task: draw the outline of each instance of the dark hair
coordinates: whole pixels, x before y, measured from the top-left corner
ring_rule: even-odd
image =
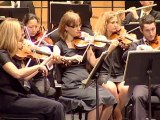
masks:
[[[38,21],[36,22],[40,22],[39,18],[34,14],[32,13],[27,13],[29,14],[25,14],[23,20],[24,25],[26,25],[30,20],[35,19]]]
[[[149,14],[144,16],[140,19],[139,24],[141,29],[143,29],[145,23],[146,24],[150,24],[155,23],[156,26],[155,18],[151,15]]]

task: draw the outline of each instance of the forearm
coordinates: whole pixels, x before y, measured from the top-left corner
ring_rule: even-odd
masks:
[[[23,79],[27,81],[29,80],[35,76],[39,71],[37,71],[28,76]]]
[[[28,79],[35,76],[39,71],[40,69],[40,65],[35,65],[31,67],[21,68],[23,69],[18,69],[18,72],[20,76],[20,80],[22,78],[27,78],[28,76]]]
[[[6,63],[3,67],[3,68],[6,72],[12,76],[17,79],[23,79],[28,76],[37,71],[40,69],[40,65],[35,65],[31,67],[27,67],[19,69],[13,64],[13,63],[10,62]]]
[[[98,58],[96,58],[94,52],[90,49],[91,50],[87,51],[87,59],[92,66],[94,67],[98,60]]]

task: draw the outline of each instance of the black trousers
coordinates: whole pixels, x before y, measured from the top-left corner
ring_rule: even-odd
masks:
[[[5,107],[5,109],[6,113],[23,114],[40,114],[45,116],[46,120],[65,120],[64,113],[64,109],[62,104],[61,103],[54,100],[42,97],[36,96],[38,95],[31,94],[29,97],[25,98],[21,98],[17,100],[16,101],[11,103]]]
[[[146,106],[148,106],[148,86],[144,85],[136,85],[133,91],[133,98],[132,96],[133,102],[133,107],[134,105],[133,114],[133,120],[146,120],[147,115]],[[153,94],[158,96],[160,99],[160,85],[152,85],[151,87],[151,91],[152,93],[150,94],[154,95]]]

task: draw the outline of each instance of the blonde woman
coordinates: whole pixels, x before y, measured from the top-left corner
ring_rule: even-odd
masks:
[[[24,79],[29,76],[38,71],[43,71],[46,76],[48,75],[48,71],[46,67],[45,68],[45,64],[49,62],[50,58],[44,60],[41,64],[32,66],[32,67],[21,68],[15,61],[13,57],[14,57],[17,52],[18,48],[20,44],[18,44],[22,39],[22,32],[20,23],[16,20],[11,18],[7,19],[0,24],[0,74],[1,78],[0,83],[0,112],[18,114],[35,114],[42,115],[44,116],[46,120],[64,120],[64,115],[63,108],[62,104],[56,101],[38,96],[33,94],[30,94],[30,91],[27,91],[24,87],[22,83],[26,80]]]
[[[127,32],[121,26],[120,20],[113,11],[108,11],[110,12],[104,12],[100,17],[95,27],[95,31],[94,31],[96,35],[104,35],[109,40],[113,43],[114,47],[109,56],[105,58],[101,68],[100,71],[99,78],[99,82],[101,85],[112,93],[118,102],[118,103],[113,112],[114,114],[113,119],[116,120],[122,120],[122,114],[121,112],[124,107],[125,104],[128,99],[127,95],[129,86],[124,86],[123,75],[124,71],[125,63],[122,59],[122,56],[125,50],[125,46],[122,45],[116,37],[114,39],[113,36],[119,36],[119,34]],[[101,51],[107,50],[109,46],[109,43],[103,50]],[[98,53],[101,54],[101,52]]]

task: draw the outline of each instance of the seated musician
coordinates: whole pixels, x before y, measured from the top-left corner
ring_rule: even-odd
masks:
[[[132,7],[127,10],[131,12],[127,14],[125,18],[122,22],[122,25],[129,24],[131,22],[138,22],[142,16],[150,14],[157,20],[160,20],[160,12],[155,10],[151,7],[146,8],[144,9],[138,10],[137,11],[135,7]],[[139,1],[142,6],[144,6],[153,5],[154,3],[154,1]]]
[[[28,44],[32,44],[30,46],[34,45],[39,47],[40,49],[41,50],[46,52],[50,54],[52,53],[52,47],[53,41],[51,39],[45,38],[41,40],[41,39],[43,35],[43,34],[40,30],[40,23],[39,19],[35,14],[29,13],[25,15],[23,19],[23,23],[26,27],[25,31],[26,35],[26,40],[25,38],[24,42],[28,42]],[[45,85],[44,84],[43,80],[44,81],[45,80],[49,81],[48,82],[49,85],[51,82],[50,92],[49,90],[48,95],[51,95],[55,93],[55,92],[54,88],[51,88],[55,86],[54,83],[52,72],[52,71],[53,70],[49,71],[49,76],[48,74],[47,78],[44,78],[42,74],[40,73],[35,76],[34,75],[33,83],[35,83],[36,87],[40,88]],[[29,65],[30,66],[37,64],[38,64],[39,61],[32,60]],[[25,64],[27,64],[29,60],[30,59],[26,59],[25,62]],[[45,91],[41,90],[42,92],[41,91],[42,95],[44,92]],[[36,88],[35,89],[36,91]]]
[[[19,22],[19,21],[10,18],[3,21],[0,25],[0,78],[1,76],[0,85],[0,113],[17,114],[17,115],[22,114],[30,114],[43,115],[45,118],[45,120],[65,120],[64,116],[63,105],[60,103],[54,100],[42,97],[40,97],[34,94],[30,94],[24,87],[22,83],[24,82],[26,78],[32,76],[32,74],[36,73],[39,71],[43,71],[44,75],[47,76],[48,72],[47,68],[45,66],[52,58],[52,56],[44,60],[41,64],[32,66],[30,67],[23,68],[17,64],[17,63],[13,58],[16,54],[18,50],[19,46],[18,42],[22,42],[22,35],[21,26]]]
[[[99,75],[98,80],[100,83],[105,89],[110,91],[114,96],[118,102],[118,103],[113,112],[113,119],[116,120],[122,120],[122,110],[124,107],[128,99],[128,89],[129,87],[124,85],[124,82],[123,77],[125,65],[125,61],[122,60],[122,56],[125,51],[126,50],[127,50],[131,41],[122,37],[122,36],[126,34],[126,31],[121,25],[120,19],[118,15],[116,15],[116,12],[112,11],[108,11],[110,12],[104,12],[99,18],[95,27],[95,35],[104,35],[112,44],[113,42],[113,47],[109,46],[109,44],[99,53],[97,54],[101,54],[102,51],[109,50],[110,52],[109,56],[107,56],[104,60],[102,64],[102,66],[99,71]],[[125,40],[128,40],[128,44],[127,41],[125,44]]]
[[[142,32],[143,36],[143,37],[140,41],[136,42],[133,42],[130,46],[129,50],[127,51],[126,52],[123,57],[125,60],[127,57],[128,51],[133,50],[151,50],[156,49],[159,45],[160,47],[160,40],[158,35],[157,37],[156,28],[156,24],[155,20],[153,16],[149,14],[141,18],[140,21],[139,26],[140,24],[140,31]],[[146,120],[147,116],[146,106],[148,106],[148,86],[144,85],[137,85],[134,87],[133,94],[133,120]],[[157,95],[160,99],[160,85],[156,84],[158,85],[152,85],[151,88],[152,93],[150,94],[154,94]]]
[[[96,120],[96,92],[95,83],[93,80],[93,84],[88,87],[84,89],[83,86],[82,81],[86,79],[89,75],[89,74],[86,68],[86,61],[89,61],[90,64],[94,66],[96,59],[91,47],[87,50],[87,54],[85,51],[87,49],[80,49],[75,46],[75,37],[80,36],[81,32],[81,20],[80,16],[76,13],[72,11],[67,11],[62,17],[60,21],[58,29],[60,34],[61,40],[59,41],[55,44],[53,52],[56,57],[57,55],[57,59],[58,67],[64,70],[61,72],[63,84],[62,87],[62,96],[68,97],[71,98],[80,99],[84,110],[88,111],[88,113],[87,120]],[[99,109],[100,120],[108,120],[112,112],[113,107],[116,103],[116,101],[112,94],[108,91],[104,89],[100,86],[99,91],[99,105],[98,109]],[[62,58],[62,57],[67,61],[71,61],[71,64],[65,66],[64,64],[59,64],[64,62],[58,58]],[[86,53],[86,55],[83,54]]]

